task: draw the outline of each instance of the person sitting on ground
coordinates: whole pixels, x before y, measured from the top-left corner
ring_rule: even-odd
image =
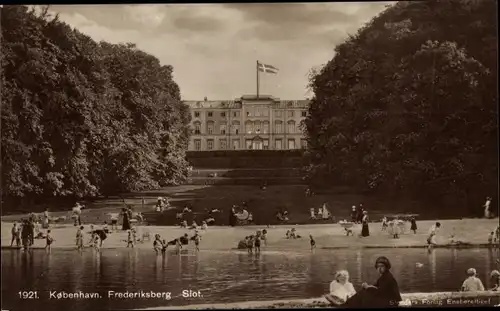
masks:
[[[238,242],[238,247],[236,248],[241,249],[247,249],[247,244],[248,236],[247,236],[242,240],[240,240],[239,244]]]
[[[208,226],[206,221],[202,221],[201,229],[204,230],[205,230],[209,227]]]
[[[500,291],[500,272],[497,270],[493,270],[490,274],[490,276],[492,280],[493,287],[489,290],[494,291]]]
[[[310,220],[316,220],[315,210],[313,206],[311,209],[310,207]]]
[[[181,222],[180,227],[183,228],[187,228],[188,226],[187,221],[185,220]]]
[[[290,230],[287,230],[286,233],[286,239],[290,239],[291,238],[291,234]]]
[[[476,277],[477,273],[475,268],[469,268],[467,271],[468,278],[463,282],[461,289],[461,291],[468,292],[472,292],[483,291],[485,290],[483,285],[480,279]]]
[[[193,220],[193,222],[190,228],[191,229],[195,229],[195,231],[198,227],[197,223],[195,223],[197,222]]]
[[[332,305],[339,306],[343,305],[349,298],[356,294],[353,284],[349,282],[349,273],[345,270],[341,270],[336,272],[334,280],[330,283],[330,293],[325,296],[325,297]]]
[[[390,272],[391,266],[390,262],[386,257],[382,256],[376,259],[375,267],[381,276],[373,286],[366,283],[361,284],[363,289],[347,300],[343,307],[350,308],[388,308],[396,306],[402,301],[398,284],[394,277]]]
[[[352,229],[345,227],[344,226],[345,233],[346,231],[346,236],[350,236],[349,235],[353,236],[353,232]]]
[[[250,223],[254,222],[253,221],[253,215],[254,214],[250,213],[248,215],[247,221]]]

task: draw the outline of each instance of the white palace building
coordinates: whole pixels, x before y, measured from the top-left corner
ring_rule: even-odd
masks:
[[[192,119],[191,123],[192,133],[189,144],[188,151],[235,150],[275,150],[307,148],[307,143],[303,134],[302,123],[308,114],[309,100],[282,100],[266,95],[245,95],[240,98],[230,101],[214,101],[206,99],[202,101],[184,101],[190,108]]]

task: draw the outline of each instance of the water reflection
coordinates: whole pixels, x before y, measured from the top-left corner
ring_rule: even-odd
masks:
[[[362,282],[374,282],[378,276],[372,264],[378,256],[386,256],[392,261],[394,274],[403,292],[457,290],[464,280],[463,271],[470,267],[475,267],[486,275],[480,275],[486,287],[489,282],[488,273],[495,268],[495,256],[499,256],[497,250],[455,250],[435,249],[430,254],[424,249],[381,249],[317,251],[304,253],[266,252],[258,254],[219,252],[184,253],[180,256],[170,253],[165,256],[158,256],[150,250],[124,249],[120,250],[104,250],[100,253],[85,252],[81,255],[73,251],[54,250],[49,254],[43,251],[34,251],[30,254],[6,250],[2,250],[2,281],[5,309],[13,308],[36,309],[43,305],[47,309],[76,311],[80,310],[109,308],[116,309],[222,302],[228,302],[263,299],[308,298],[320,296],[327,292],[336,270],[345,269],[350,272],[352,282],[358,290]],[[172,291],[172,301],[148,299],[138,299],[132,304],[127,300],[112,300],[108,299],[77,301],[49,300],[43,297],[40,302],[19,301],[16,297],[17,292],[28,288],[43,291],[56,290],[93,292],[97,290],[105,297],[108,290],[120,292],[141,290]],[[196,298],[181,298],[181,289],[202,290],[203,300]],[[420,268],[416,263],[425,263]]]

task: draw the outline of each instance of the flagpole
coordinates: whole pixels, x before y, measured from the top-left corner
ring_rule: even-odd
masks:
[[[259,63],[257,59],[256,66],[256,96],[258,100],[259,98]]]

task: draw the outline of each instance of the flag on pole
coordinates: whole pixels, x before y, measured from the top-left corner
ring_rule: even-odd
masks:
[[[273,74],[277,74],[279,70],[275,67],[274,66],[260,63],[258,63],[258,70],[261,72],[269,73]]]

